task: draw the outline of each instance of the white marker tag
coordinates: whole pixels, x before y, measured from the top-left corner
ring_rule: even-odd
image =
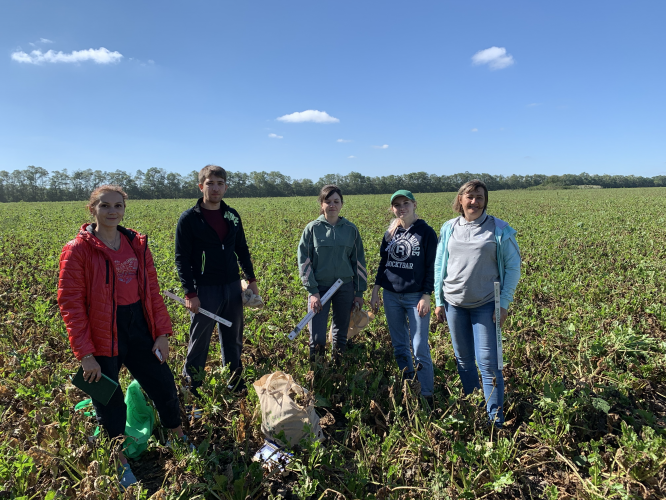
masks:
[[[199,308],[199,313],[211,318],[220,323],[228,327],[232,327],[232,322],[225,319],[202,308]],[[178,296],[170,292],[166,291],[165,290],[164,294],[168,297],[184,305],[185,305],[185,300]]]
[[[313,311],[309,311],[306,315],[298,324],[292,331],[288,336],[289,340],[294,340],[300,332],[309,322],[316,313]],[[320,300],[322,306],[334,295],[343,283],[342,279],[338,279],[324,295]]]

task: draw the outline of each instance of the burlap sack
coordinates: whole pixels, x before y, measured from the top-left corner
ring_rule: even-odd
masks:
[[[291,375],[280,371],[264,376],[253,384],[259,398],[262,415],[262,423],[261,428],[266,437],[282,444],[296,445],[311,433],[315,439],[322,441],[324,436],[319,423],[319,418],[314,409],[314,399],[299,385],[295,383]]]
[[[355,337],[368,325],[370,321],[374,319],[374,314],[365,310],[354,308],[350,314],[350,321],[347,336],[347,340],[353,339]],[[332,323],[328,336],[330,342],[332,342]]]

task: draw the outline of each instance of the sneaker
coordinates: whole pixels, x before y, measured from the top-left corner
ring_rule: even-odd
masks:
[[[118,468],[118,473],[121,474],[120,485],[125,489],[132,485],[137,483],[137,480],[131,469],[130,465],[131,464],[127,463],[122,465]]]
[[[187,436],[183,435],[181,439],[188,448],[190,453],[195,452],[197,449],[195,445],[191,442],[189,440]],[[172,449],[173,449],[173,446],[177,443],[175,443],[170,440],[166,441],[166,446]]]

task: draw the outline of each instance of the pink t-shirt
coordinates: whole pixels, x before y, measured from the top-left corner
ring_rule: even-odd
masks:
[[[118,305],[129,305],[135,303],[140,300],[138,285],[138,260],[133,249],[125,236],[121,235],[121,244],[119,250],[113,253],[115,270],[117,277],[118,288],[117,293],[118,301]]]

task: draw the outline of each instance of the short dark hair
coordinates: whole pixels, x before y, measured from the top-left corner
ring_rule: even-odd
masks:
[[[201,169],[198,175],[198,184],[204,184],[205,180],[211,176],[215,176],[224,179],[225,183],[227,179],[227,173],[222,167],[215,165],[210,164]]]
[[[454,211],[462,215],[464,214],[463,206],[460,202],[460,196],[461,196],[470,192],[475,191],[479,188],[483,189],[485,198],[485,203],[484,210],[486,210],[488,205],[488,190],[484,182],[478,179],[474,179],[467,182],[461,186],[455,198],[452,206]]]
[[[335,185],[330,184],[322,187],[320,193],[318,197],[318,202],[320,206],[325,201],[333,194],[336,193],[340,196],[341,203],[344,203],[343,196],[339,187]],[[320,214],[323,214],[324,212],[320,210]]]

